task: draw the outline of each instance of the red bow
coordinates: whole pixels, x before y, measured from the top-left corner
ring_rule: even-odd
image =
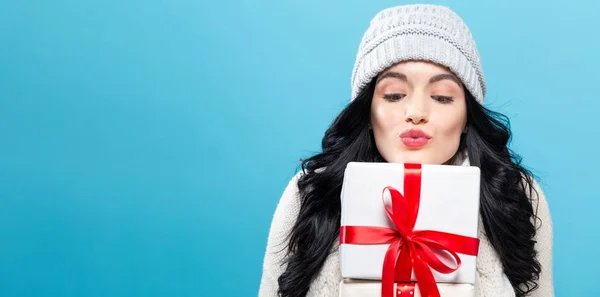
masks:
[[[341,226],[340,235],[340,244],[390,244],[385,255],[382,273],[382,297],[394,297],[394,281],[410,282],[413,269],[422,297],[440,297],[436,282],[430,267],[441,273],[448,274],[457,270],[461,266],[461,261],[457,253],[474,256],[478,254],[479,239],[450,233],[428,230],[413,230],[418,215],[421,190],[421,178],[422,166],[418,164],[405,164],[404,179],[404,195],[394,188],[388,186],[383,191],[388,190],[391,195],[391,210],[384,204],[386,212],[395,225],[396,229],[381,227],[349,226]],[[432,250],[432,248],[447,252],[456,260],[456,267],[450,267],[443,263]]]

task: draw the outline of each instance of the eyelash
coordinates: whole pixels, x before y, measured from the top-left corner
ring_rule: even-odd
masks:
[[[400,100],[406,96],[405,94],[398,93],[394,93],[392,94],[384,94],[383,98],[388,101],[395,102]]]
[[[454,101],[455,100],[451,97],[447,96],[432,96],[433,99],[443,104],[450,103]]]
[[[398,93],[395,93],[391,94],[384,94],[383,98],[388,101],[393,102],[399,101],[400,100],[406,96],[405,94]],[[454,100],[452,97],[448,96],[431,96],[431,98],[443,104],[445,104],[453,102]]]

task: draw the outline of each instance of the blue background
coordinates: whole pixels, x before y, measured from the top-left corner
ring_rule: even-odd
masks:
[[[357,47],[371,17],[379,10],[403,1],[160,1],[56,1],[2,1],[0,14],[0,296],[256,296],[258,289],[267,234],[274,209],[283,189],[298,168],[298,160],[317,151],[324,131],[350,97],[350,75]],[[597,296],[600,266],[592,247],[600,243],[596,230],[600,201],[595,193],[597,158],[598,85],[600,80],[598,35],[600,2],[594,1],[496,1],[456,1],[431,1],[449,5],[467,21],[477,41],[490,88],[485,104],[510,116],[515,137],[512,147],[524,157],[526,165],[539,175],[551,207],[555,237],[554,271],[557,296]]]

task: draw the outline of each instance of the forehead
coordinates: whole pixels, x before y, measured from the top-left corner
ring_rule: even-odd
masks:
[[[380,73],[379,76],[388,72],[399,72],[408,76],[422,75],[426,75],[449,74],[454,75],[449,69],[445,67],[435,63],[427,61],[419,61],[416,60],[412,61],[405,61],[397,63],[389,67]]]

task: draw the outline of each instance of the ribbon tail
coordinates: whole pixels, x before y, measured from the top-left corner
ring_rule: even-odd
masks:
[[[415,274],[419,287],[420,292],[422,297],[441,297],[434,277],[431,271],[425,262],[421,258],[418,254],[414,259],[414,266]]]
[[[383,265],[382,278],[381,297],[394,297],[394,278],[395,266],[397,259],[397,254],[400,247],[400,239],[392,243],[387,250],[385,256]]]
[[[410,243],[404,242],[400,251],[400,254],[396,263],[395,272],[395,281],[406,282],[411,282],[412,273],[413,267],[411,258]]]

